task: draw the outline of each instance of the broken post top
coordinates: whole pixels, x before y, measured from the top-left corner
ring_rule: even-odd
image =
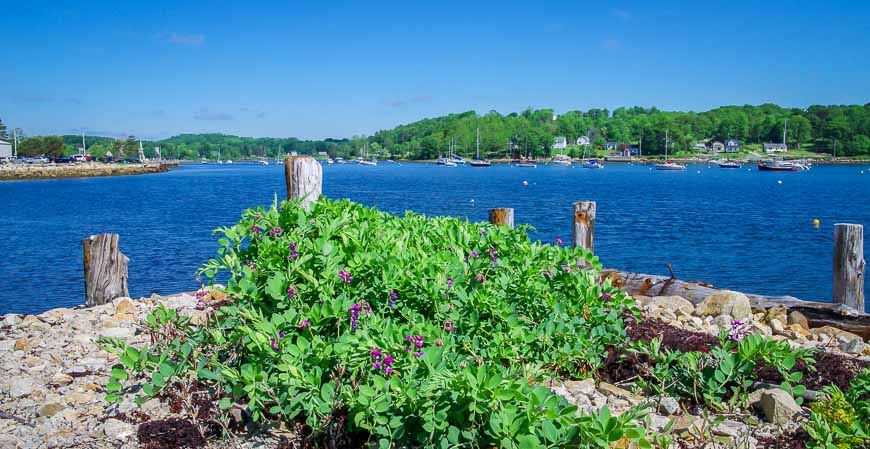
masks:
[[[309,210],[311,203],[316,202],[322,193],[322,166],[317,160],[309,156],[291,156],[289,155],[285,157],[285,176],[288,199],[293,200],[299,199],[303,208]]]
[[[489,222],[494,225],[507,226],[513,228],[514,224],[514,208],[493,208],[489,210]]]
[[[865,271],[863,226],[859,224],[836,223],[834,227],[833,285],[833,302],[846,305],[864,313],[865,302],[864,293]]]

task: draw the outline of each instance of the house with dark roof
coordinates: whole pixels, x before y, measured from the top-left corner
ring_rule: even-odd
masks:
[[[784,143],[764,143],[763,146],[765,152],[768,153],[783,152],[787,152],[789,147]]]
[[[730,139],[726,141],[725,146],[725,152],[728,153],[735,153],[739,152],[740,146],[740,142],[736,139]]]

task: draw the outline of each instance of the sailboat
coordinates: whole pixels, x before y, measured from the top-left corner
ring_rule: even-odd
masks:
[[[363,150],[363,157],[359,160],[359,164],[361,165],[370,166],[375,166],[377,165],[377,161],[373,158],[369,158],[368,155],[368,146],[367,141],[366,143]]]
[[[600,162],[596,158],[586,159],[586,149],[584,148],[583,158],[585,162],[581,163],[583,168],[592,169],[603,169],[604,165]]]
[[[679,171],[686,170],[686,165],[677,164],[672,162],[667,159],[668,143],[668,131],[666,130],[665,155],[665,163],[655,164],[655,170],[674,171]]]
[[[441,165],[448,167],[456,167],[457,165],[454,159],[453,149],[454,147],[454,139],[451,139],[451,143],[449,148],[447,157],[443,158]]]
[[[517,167],[526,168],[535,168],[538,166],[533,162],[530,161],[532,160],[528,151],[527,140],[526,141],[526,146],[527,152],[525,158],[523,160],[516,164]]]
[[[476,155],[474,159],[469,162],[469,165],[473,167],[487,167],[491,166],[491,162],[487,160],[480,158],[480,136],[479,127],[477,128],[476,149]]]

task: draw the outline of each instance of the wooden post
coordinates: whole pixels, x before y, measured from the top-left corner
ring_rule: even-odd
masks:
[[[514,226],[514,208],[493,208],[489,210],[489,222],[495,225],[506,226],[513,228]]]
[[[862,313],[864,312],[864,297],[865,263],[863,251],[863,226],[858,224],[845,224],[839,223],[834,225],[833,290],[833,303],[843,304],[853,308]]]
[[[110,302],[115,298],[129,296],[128,287],[128,259],[118,248],[119,234],[99,234],[90,236],[83,241],[85,291],[86,295],[86,305],[91,306],[104,304]]]
[[[573,245],[584,249],[594,254],[594,229],[596,210],[596,203],[593,201],[580,201],[573,204],[573,231],[572,235]],[[587,265],[585,261],[580,259],[577,264],[582,267]]]
[[[322,193],[322,166],[318,161],[309,156],[292,156],[288,155],[285,159],[285,175],[288,199],[301,199],[301,206],[308,211],[310,204],[316,201]]]

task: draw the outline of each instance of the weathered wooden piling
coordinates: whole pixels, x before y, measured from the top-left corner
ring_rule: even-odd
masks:
[[[865,263],[863,251],[864,244],[863,239],[863,226],[858,224],[849,224],[839,223],[834,225],[833,287],[833,302],[843,304],[853,308],[864,313],[864,297]]]
[[[308,211],[310,204],[316,201],[322,193],[322,166],[317,160],[309,156],[291,156],[287,155],[285,159],[285,177],[287,189],[287,195],[288,199],[301,199],[301,206]]]
[[[83,241],[84,268],[84,281],[87,306],[101,305],[110,302],[115,298],[129,296],[128,287],[128,258],[119,250],[119,234],[99,234],[90,236]]]
[[[506,226],[513,228],[514,226],[514,208],[493,208],[489,210],[489,222],[495,225]]]
[[[592,201],[579,201],[574,203],[573,208],[573,231],[572,235],[573,245],[584,249],[594,253],[594,230],[596,210],[596,202]],[[583,260],[577,262],[582,266],[587,265]]]

